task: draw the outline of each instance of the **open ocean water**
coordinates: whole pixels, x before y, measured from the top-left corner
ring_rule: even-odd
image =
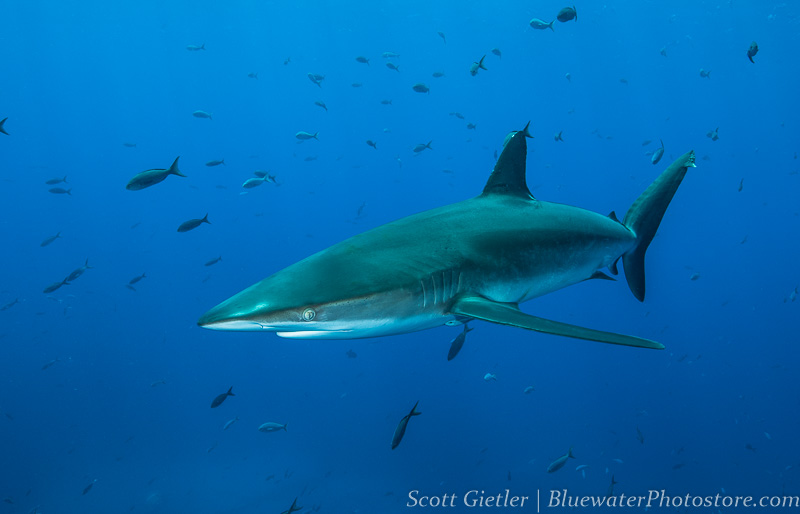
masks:
[[[678,511],[753,510],[717,505],[692,508],[693,497],[795,498],[800,494],[798,363],[800,193],[797,50],[800,46],[800,5],[792,1],[602,2],[576,3],[577,18],[539,30],[530,27],[532,17],[549,23],[567,3],[548,1],[193,2],[2,2],[0,114],[6,134],[0,136],[0,467],[0,513],[285,513],[296,499],[299,513],[537,511],[555,510],[553,497],[639,497],[663,490]],[[619,274],[617,282],[593,280],[526,302],[523,311],[550,319],[657,340],[667,349],[656,351],[563,338],[477,321],[457,359],[447,362],[448,347],[462,327],[444,327],[392,337],[351,340],[289,340],[267,333],[207,331],[195,324],[204,312],[253,283],[336,242],[407,215],[474,197],[482,191],[507,134],[531,121],[527,181],[535,198],[621,215],[673,159],[693,149],[697,155],[647,254],[647,299],[639,304]],[[181,173],[142,191],[125,190],[127,182],[142,170],[168,168],[178,155]],[[528,497],[523,506],[469,506],[470,500],[496,496]],[[402,444],[391,450],[394,428],[418,401],[421,414],[410,419]],[[241,186],[259,169],[276,178],[248,189]],[[180,223],[207,215],[210,223],[179,234]],[[546,470],[571,447],[574,457],[553,474]],[[210,401],[232,386],[234,395],[213,409]],[[265,434],[257,428],[268,421],[287,428]],[[665,150],[660,164],[650,162],[661,140]],[[485,54],[484,67],[473,76],[469,68]],[[746,53],[754,40],[760,49],[751,63]],[[47,294],[76,269],[83,273]],[[301,130],[318,138],[298,140]]]

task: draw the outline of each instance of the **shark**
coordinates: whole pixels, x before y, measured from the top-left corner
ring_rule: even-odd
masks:
[[[644,255],[688,169],[695,166],[694,151],[686,152],[665,169],[635,201],[621,220],[613,213],[606,215],[567,205],[542,201],[533,197],[526,183],[527,142],[530,123],[522,130],[511,132],[480,196],[415,214],[355,235],[279,271],[226,300],[204,313],[197,323],[206,329],[275,332],[279,337],[305,339],[354,339],[395,335],[478,320],[560,336],[640,348],[663,349],[663,344],[648,339],[578,326],[525,313],[518,306],[524,302],[590,279],[612,279],[603,269],[616,276],[620,259],[630,291],[641,302],[645,296]]]

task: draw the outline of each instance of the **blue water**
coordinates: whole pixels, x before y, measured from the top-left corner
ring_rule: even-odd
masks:
[[[297,498],[302,512],[408,512],[409,492],[459,495],[454,511],[469,511],[460,500],[471,489],[541,497],[543,511],[551,490],[604,497],[613,474],[616,494],[645,495],[653,488],[675,495],[797,495],[800,488],[797,325],[800,302],[789,297],[800,281],[798,265],[798,48],[800,12],[793,2],[628,2],[577,4],[578,19],[538,32],[527,24],[533,16],[550,21],[564,4],[553,2],[19,2],[2,4],[0,116],[9,135],[0,134],[1,306],[20,300],[0,313],[0,513],[173,512],[211,513],[282,512]],[[698,154],[647,255],[647,300],[640,305],[622,281],[583,283],[527,303],[522,309],[543,317],[658,340],[667,346],[660,352],[571,340],[476,322],[459,357],[447,363],[448,344],[461,328],[447,327],[402,336],[350,341],[292,341],[269,334],[209,332],[195,325],[205,310],[272,273],[349,236],[415,212],[469,198],[481,192],[506,134],[530,121],[534,139],[529,143],[528,182],[537,198],[621,215],[666,165],[691,148]],[[178,155],[183,174],[140,192],[124,188],[138,171],[167,167]],[[419,399],[419,410],[398,449],[389,449],[395,426]],[[41,292],[88,260],[92,270],[51,294]],[[254,170],[270,170],[280,184],[241,189]],[[50,194],[45,180],[66,175],[71,195]],[[576,458],[552,475],[546,466],[572,446]],[[208,214],[211,222],[187,233],[176,233],[179,223]],[[255,429],[264,421],[287,423],[287,431],[264,434]],[[657,167],[646,154],[662,139],[667,152]],[[210,400],[232,386],[235,396],[211,410]],[[384,51],[398,52],[399,73],[385,67]],[[486,53],[486,70],[470,77],[469,66]],[[297,144],[297,131],[319,132],[319,139]],[[761,49],[752,65],[744,54],[754,39]],[[326,75],[320,88],[307,79],[308,72]],[[432,148],[416,155],[412,147],[432,140]],[[411,90],[418,81],[431,87],[428,95]],[[211,121],[191,116],[196,109],[212,113]],[[60,231],[61,237],[44,248],[39,243]],[[226,166],[206,167],[206,161],[225,158]],[[125,284],[145,272],[132,291]],[[705,136],[719,126],[718,142]]]

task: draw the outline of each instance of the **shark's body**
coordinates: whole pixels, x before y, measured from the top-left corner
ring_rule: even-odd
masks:
[[[356,235],[270,276],[213,308],[200,319],[199,325],[212,329],[275,331],[281,337],[343,339],[401,334],[476,318],[554,334],[625,345],[662,348],[660,344],[645,339],[596,331],[530,316],[518,310],[518,304],[591,278],[607,278],[597,270],[608,267],[616,274],[616,261],[622,256],[631,289],[640,300],[644,295],[643,255],[666,208],[694,156],[691,152],[678,159],[636,202],[623,221],[574,207],[535,200],[525,185],[526,131],[512,133],[483,193],[476,198],[413,215]]]

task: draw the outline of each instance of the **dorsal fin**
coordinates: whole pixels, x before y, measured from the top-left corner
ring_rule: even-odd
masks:
[[[526,168],[527,146],[526,138],[532,137],[528,130],[530,121],[523,130],[510,133],[505,142],[503,150],[484,189],[482,194],[505,194],[533,198],[526,184]]]

